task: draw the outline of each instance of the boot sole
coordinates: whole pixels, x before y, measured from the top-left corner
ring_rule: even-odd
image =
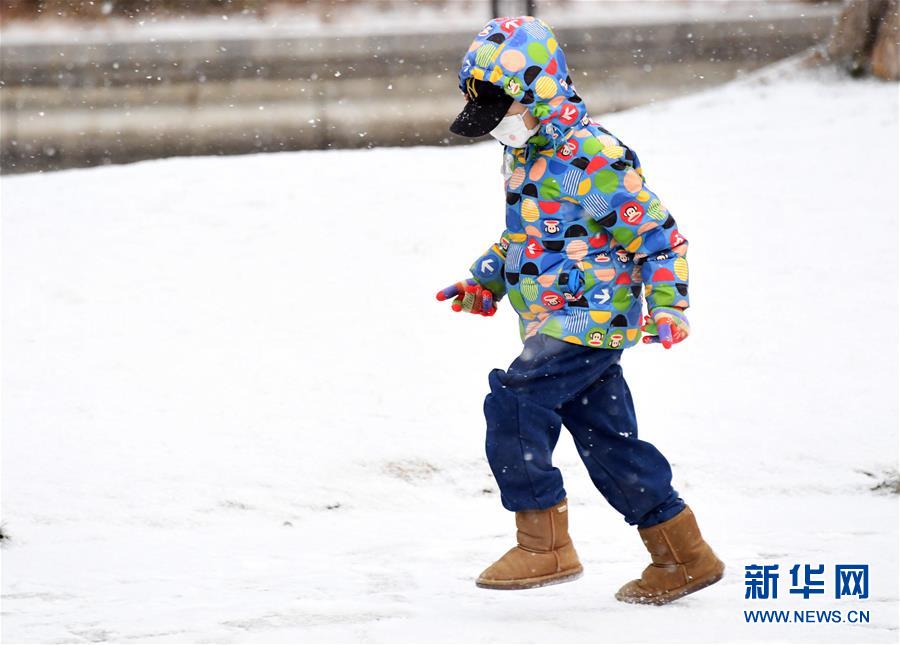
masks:
[[[622,602],[633,604],[654,605],[659,606],[668,604],[685,596],[696,592],[706,588],[720,581],[724,576],[724,571],[710,578],[698,581],[691,585],[687,585],[680,590],[656,596],[640,597],[621,597],[616,593],[616,599]]]
[[[507,581],[497,581],[475,580],[476,587],[487,589],[500,590],[520,590],[536,588],[560,584],[576,580],[582,576],[583,572],[583,566],[577,569],[545,576]]]

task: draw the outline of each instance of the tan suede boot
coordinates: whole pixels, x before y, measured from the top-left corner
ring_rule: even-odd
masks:
[[[722,579],[725,567],[702,537],[691,508],[687,508],[666,522],[644,529],[639,529],[639,533],[651,555],[652,563],[644,570],[640,579],[629,582],[616,593],[616,600],[631,603],[662,605],[711,585]]]
[[[483,572],[476,581],[476,586],[493,589],[525,589],[570,581],[580,577],[583,569],[568,533],[567,499],[548,509],[516,513],[517,535],[518,544]]]

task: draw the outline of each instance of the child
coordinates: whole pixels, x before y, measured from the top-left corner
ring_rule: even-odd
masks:
[[[688,306],[687,240],[681,235],[671,214],[644,182],[637,154],[591,119],[568,74],[565,57],[551,29],[541,20],[525,16],[491,20],[474,40],[462,62],[458,83],[468,102],[450,129],[457,134],[474,138],[489,133],[504,144],[503,170],[506,193],[506,228],[499,241],[471,266],[472,277],[438,293],[438,300],[453,298],[452,309],[490,317],[505,294],[518,314],[524,349],[507,370],[492,370],[484,409],[487,422],[486,453],[505,508],[516,513],[518,544],[479,576],[476,585],[496,589],[524,589],[578,578],[583,570],[568,533],[567,504],[561,474],[550,461],[562,424],[569,430],[596,487],[629,524],[636,525],[653,561],[638,579],[625,584],[615,596],[626,603],[664,604],[719,581],[725,567],[701,536],[692,512],[672,488],[670,464],[653,445],[638,439],[633,401],[620,367],[621,352],[641,340],[669,347],[686,339],[690,329],[684,311]],[[642,324],[642,284],[649,311]]]

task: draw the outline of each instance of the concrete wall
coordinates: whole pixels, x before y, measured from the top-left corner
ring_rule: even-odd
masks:
[[[230,38],[187,41],[0,44],[0,90],[2,171],[16,172],[122,162],[173,155],[400,145],[461,143],[446,128],[463,102],[455,84],[459,62],[474,33],[470,31],[432,34],[248,39]],[[795,53],[823,39],[830,32],[836,8],[828,5],[808,8],[805,16],[751,17],[707,23],[642,24],[556,29],[569,61],[576,86],[594,115],[694,91]]]

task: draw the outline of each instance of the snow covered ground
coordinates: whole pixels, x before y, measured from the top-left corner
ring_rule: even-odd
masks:
[[[575,583],[523,592],[491,592],[475,588],[472,577],[513,544],[513,516],[502,509],[482,451],[482,403],[490,367],[506,367],[520,348],[513,315],[506,305],[493,320],[452,314],[432,293],[458,277],[503,228],[498,144],[184,159],[2,178],[2,522],[8,538],[2,554],[3,642],[656,642],[788,641],[897,642],[898,496],[869,490],[897,466],[897,339],[898,85],[806,73],[743,83],[601,119],[640,154],[650,184],[665,199],[691,243],[693,336],[671,351],[644,345],[627,351],[622,363],[636,401],[641,432],[674,461],[677,486],[728,569],[723,583],[665,608],[621,606],[611,594],[644,566],[646,556],[635,530],[624,524],[593,489],[569,441],[562,437],[557,460],[566,477],[573,534],[587,573]],[[792,564],[870,563],[870,599],[805,599],[787,592]],[[870,624],[745,624],[743,609],[865,609]],[[745,601],[744,565],[779,563],[782,574],[777,601]]]

